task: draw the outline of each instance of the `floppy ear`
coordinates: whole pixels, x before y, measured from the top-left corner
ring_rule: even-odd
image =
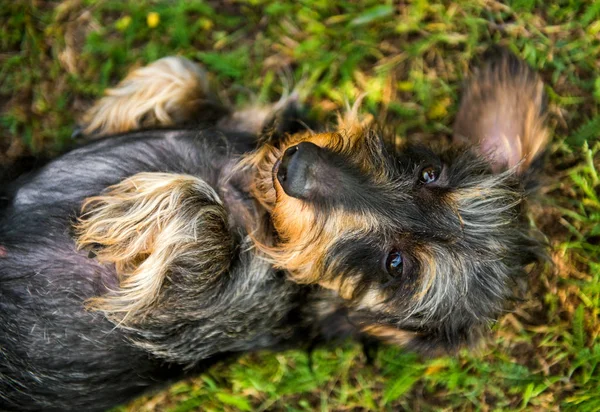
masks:
[[[475,72],[465,89],[455,123],[453,137],[455,142],[475,144],[483,155],[487,157],[491,163],[494,171],[499,171],[519,165],[519,172],[524,172],[543,152],[548,142],[549,135],[544,123],[545,117],[545,97],[542,80],[524,62],[506,50],[496,48],[491,51],[487,62],[483,67]]]
[[[101,195],[87,199],[83,206],[83,213],[76,227],[78,248],[91,249],[100,263],[115,265],[118,282],[118,288],[88,301],[88,309],[104,312],[112,320],[126,325],[143,320],[145,314],[156,304],[169,281],[183,289],[188,282],[195,289],[208,287],[216,282],[229,268],[234,247],[233,238],[229,232],[226,211],[213,189],[201,179],[187,175],[163,173],[139,173],[109,188]]]

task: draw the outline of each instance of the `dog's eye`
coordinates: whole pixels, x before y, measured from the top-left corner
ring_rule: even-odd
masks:
[[[426,167],[421,171],[420,180],[422,183],[427,184],[434,182],[438,179],[439,175],[439,170],[432,166],[427,166],[429,167]]]
[[[397,250],[392,250],[388,255],[386,259],[386,268],[388,272],[391,276],[394,276],[402,274],[403,268],[403,259],[401,253]]]

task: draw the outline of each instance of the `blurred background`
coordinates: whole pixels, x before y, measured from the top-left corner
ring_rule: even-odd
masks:
[[[400,136],[431,138],[449,133],[457,107],[461,84],[471,65],[491,45],[502,44],[524,59],[543,76],[549,98],[549,124],[554,134],[541,190],[533,205],[532,221],[548,236],[553,264],[542,273],[531,277],[528,296],[493,326],[493,334],[483,347],[453,357],[422,359],[401,349],[381,347],[369,363],[361,346],[350,341],[338,348],[319,348],[309,354],[302,351],[250,354],[233,363],[217,365],[199,377],[179,383],[122,407],[121,411],[223,411],[500,410],[600,410],[600,178],[600,2],[579,0],[544,2],[540,0],[472,0],[432,3],[422,0],[403,1],[259,0],[158,0],[152,1],[90,0],[42,1],[7,0],[0,2],[0,165],[8,165],[21,155],[52,156],[74,143],[71,137],[78,118],[107,87],[115,84],[131,69],[168,55],[182,55],[203,64],[220,86],[222,99],[236,105],[276,101],[283,91],[300,83],[315,117],[326,118],[365,91],[364,109],[374,114]]]

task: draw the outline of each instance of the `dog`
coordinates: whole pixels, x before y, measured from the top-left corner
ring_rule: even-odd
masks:
[[[446,352],[475,342],[502,312],[531,266],[544,259],[544,244],[527,219],[527,201],[548,141],[542,80],[514,55],[500,51],[472,76],[465,88],[451,138],[429,145],[400,141],[359,117],[356,107],[340,119],[334,130],[303,128],[294,95],[271,107],[235,111],[216,102],[203,70],[183,57],[169,57],[134,71],[85,115],[81,133],[94,140],[5,185],[0,220],[0,410],[102,411],[172,380],[202,371],[213,362],[248,351],[297,347],[344,336],[366,336],[428,353]]]

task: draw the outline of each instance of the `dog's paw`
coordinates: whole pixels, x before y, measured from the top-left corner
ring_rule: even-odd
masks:
[[[114,264],[118,280],[118,289],[88,301],[88,309],[104,312],[108,317],[120,323],[128,324],[137,322],[158,302],[170,283],[181,289],[191,285],[196,289],[208,287],[229,269],[233,251],[233,239],[229,231],[226,211],[214,190],[204,180],[188,175],[160,173],[139,173],[107,189],[104,194],[86,199],[82,209],[82,214],[76,227],[77,245],[80,249],[91,249],[99,263]]]
[[[102,98],[84,114],[80,127],[80,134],[92,137],[100,137],[106,135],[126,132],[142,128],[163,127],[189,122],[202,113],[204,107],[214,107],[216,104],[211,96],[207,73],[197,64],[185,58],[172,56],[161,59],[133,71],[115,87],[107,90]]]

